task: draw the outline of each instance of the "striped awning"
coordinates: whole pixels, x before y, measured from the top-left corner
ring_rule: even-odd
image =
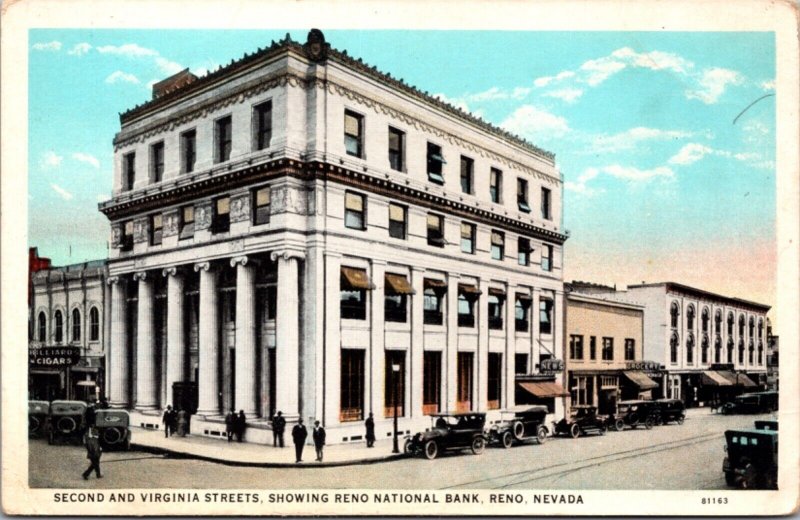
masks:
[[[733,383],[725,377],[719,373],[715,371],[704,371],[702,380],[704,385],[713,386],[732,386]]]
[[[658,384],[641,371],[631,370],[633,371],[624,371],[623,373],[629,380],[635,384],[642,390],[647,390],[652,389],[658,386]]]
[[[386,283],[388,289],[395,294],[406,294],[413,295],[415,292],[409,283],[406,277],[402,275],[386,273],[385,276]]]
[[[570,395],[563,388],[562,386],[554,382],[546,381],[537,382],[533,381],[525,381],[517,383],[519,386],[535,397],[543,398],[564,397]]]
[[[364,289],[369,290],[374,289],[374,286],[367,275],[366,270],[347,267],[342,267],[341,270],[342,275],[346,282],[353,289]]]

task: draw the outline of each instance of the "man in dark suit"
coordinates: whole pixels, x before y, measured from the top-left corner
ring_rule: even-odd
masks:
[[[326,437],[326,433],[325,429],[321,425],[319,420],[315,420],[314,427],[312,434],[313,439],[316,451],[317,461],[321,462],[323,459],[323,450],[325,443]]]
[[[226,433],[227,441],[231,442],[235,431],[236,415],[232,409],[225,417]]]
[[[374,446],[375,438],[375,428],[373,416],[373,413],[369,413],[367,420],[365,421],[366,433],[365,440],[366,438],[367,447],[370,448]]]
[[[307,430],[303,423],[302,417],[298,419],[298,424],[294,426],[292,432],[292,436],[295,447],[296,457],[296,463],[302,462],[302,454],[304,446],[307,436]]]
[[[90,461],[90,465],[82,475],[83,479],[86,480],[94,469],[97,478],[102,478],[100,467],[100,460],[102,451],[97,430],[93,426],[87,430],[84,441],[86,446],[87,453],[87,457]]]
[[[235,420],[235,433],[237,442],[242,442],[243,435],[246,427],[246,416],[243,410],[241,410]]]
[[[283,435],[285,430],[286,422],[285,418],[282,416],[282,412],[278,411],[272,422],[273,435],[274,447],[280,446],[282,449],[284,446],[284,439]]]
[[[162,422],[164,425],[164,429],[165,437],[169,437],[173,432],[174,427],[173,426],[173,413],[171,405],[167,405],[167,407],[163,414],[162,418]]]

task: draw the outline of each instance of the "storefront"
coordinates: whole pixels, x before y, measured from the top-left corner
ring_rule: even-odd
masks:
[[[568,387],[570,394],[570,408],[573,413],[579,407],[592,406],[596,407],[599,414],[605,414],[616,413],[617,402],[625,400],[652,399],[653,390],[659,387],[659,383],[642,370],[574,370],[569,373]]]
[[[564,389],[561,383],[556,382],[556,375],[516,375],[515,398],[516,405],[542,405],[547,406],[549,413],[555,413],[557,409],[556,404],[556,399],[562,399],[568,396],[568,392]]]
[[[706,406],[717,407],[726,402],[732,400],[735,396],[748,391],[756,391],[760,389],[759,384],[753,381],[745,372],[734,372],[732,365],[719,364],[721,365],[711,365],[710,370],[682,374],[681,381],[681,386],[684,402],[687,407],[702,407]]]
[[[104,385],[103,377],[104,373],[103,368],[104,358],[100,356],[88,357],[81,357],[81,348],[72,346],[53,346],[49,347],[29,347],[29,363],[28,386],[29,399],[50,401],[60,399],[90,401],[99,400],[103,395],[102,389]]]

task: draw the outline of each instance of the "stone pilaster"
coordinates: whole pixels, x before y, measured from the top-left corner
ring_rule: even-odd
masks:
[[[220,414],[220,382],[219,371],[220,367],[218,298],[217,287],[217,274],[209,262],[195,264],[194,269],[200,273],[199,324],[199,339],[198,414],[212,416]]]
[[[505,312],[504,320],[506,337],[505,350],[503,355],[502,374],[501,408],[509,407],[514,405],[515,373],[516,329],[516,322],[515,315],[517,286],[512,284],[508,284],[506,293]]]
[[[460,277],[455,273],[449,273],[447,277],[447,289],[445,307],[444,322],[447,338],[445,348],[441,359],[443,366],[446,391],[442,397],[444,411],[456,412],[457,406],[458,378],[457,366],[458,352],[458,284]]]
[[[166,387],[166,402],[164,406],[173,403],[173,383],[187,381],[187,348],[184,330],[184,275],[175,267],[163,269],[163,274],[167,279],[167,345],[166,362],[167,366]]]
[[[416,418],[421,417],[423,412],[424,342],[423,322],[424,318],[423,302],[424,298],[424,269],[417,267],[411,267],[411,285],[415,292],[410,298],[411,341],[410,362],[407,369],[412,374],[411,383],[410,412],[407,416]],[[444,397],[444,392],[439,394]]]
[[[151,409],[157,407],[157,377],[155,363],[155,348],[153,320],[154,316],[153,307],[154,302],[153,293],[153,278],[145,271],[134,274],[133,278],[138,281],[137,343],[136,360],[137,373],[136,378],[136,388],[137,392],[135,405],[137,409]]]
[[[277,296],[278,304],[276,318],[276,387],[277,391],[276,400],[276,409],[282,411],[287,421],[294,420],[299,416],[299,313],[299,260],[304,259],[304,255],[297,251],[286,250],[273,252],[270,258],[278,263],[278,279]]]
[[[370,411],[374,413],[376,417],[383,417],[384,397],[385,391],[384,387],[385,339],[384,327],[385,323],[384,309],[385,281],[385,262],[373,259],[372,266],[371,279],[376,288],[369,292],[371,306],[370,325],[370,331],[371,337],[370,346],[367,352],[366,366],[371,368],[371,377],[365,389],[367,398],[366,408],[365,412]],[[406,361],[406,373],[408,370],[408,361]]]
[[[254,417],[258,415],[257,388],[257,376],[256,321],[254,277],[254,266],[247,256],[240,256],[232,259],[230,263],[232,267],[236,267],[236,318],[235,341],[236,356],[235,361],[235,385],[234,402],[237,409],[243,410],[248,417]]]
[[[126,407],[130,404],[129,379],[130,370],[129,363],[129,351],[127,317],[127,284],[125,279],[119,276],[109,277],[108,283],[111,287],[111,338],[109,344],[109,352],[111,361],[109,373],[109,403],[115,407]]]

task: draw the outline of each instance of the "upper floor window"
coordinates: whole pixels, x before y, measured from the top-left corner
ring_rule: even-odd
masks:
[[[722,320],[721,311],[718,309],[715,314],[714,320],[715,324],[714,328],[716,334],[721,334],[722,330]]]
[[[553,265],[553,246],[547,244],[543,246],[541,264],[542,270],[547,271],[552,271]]]
[[[54,337],[56,343],[63,343],[63,315],[61,311],[57,310],[54,317],[55,339]]]
[[[461,155],[460,168],[460,177],[461,189],[463,193],[469,194],[473,194],[473,177],[474,161],[470,158]]]
[[[570,335],[569,352],[570,359],[575,360],[582,360],[584,357],[584,351],[583,347],[584,343],[584,339],[582,335]]]
[[[439,215],[429,213],[427,216],[427,244],[437,247],[444,247],[445,243],[444,236],[444,218]]]
[[[351,192],[346,192],[345,197],[345,226],[352,229],[365,230],[365,196],[363,195]]]
[[[151,145],[150,151],[151,167],[151,177],[153,182],[156,183],[163,181],[164,165],[164,145],[163,141]]]
[[[708,332],[710,316],[709,315],[709,311],[707,307],[704,307],[701,316],[701,323],[702,331],[704,332]]]
[[[230,225],[230,197],[227,196],[216,199],[214,202],[213,209],[212,233],[220,233],[229,231]]]
[[[745,333],[745,320],[744,315],[740,315],[739,319],[738,328],[738,332],[740,337],[743,337]]]
[[[503,317],[505,297],[505,292],[498,289],[490,288],[488,298],[488,328],[494,330],[501,330],[503,327]]]
[[[546,220],[552,220],[551,199],[551,190],[547,188],[541,188],[541,206],[542,218]]]
[[[384,307],[385,321],[405,323],[407,320],[407,306],[408,296],[414,293],[405,275],[385,273],[385,298]]]
[[[132,152],[125,155],[123,161],[123,176],[122,187],[123,191],[129,191],[133,189],[135,181],[135,153]]]
[[[589,343],[589,354],[590,360],[596,360],[596,336],[590,336]]]
[[[272,104],[271,100],[255,106],[253,115],[254,117],[254,125],[253,129],[255,133],[254,138],[255,150],[261,150],[269,148],[271,140],[272,128]]]
[[[352,156],[363,158],[363,116],[351,111],[345,110],[345,126],[344,137],[346,153]]]
[[[38,340],[41,342],[46,342],[47,338],[46,329],[46,317],[44,312],[40,312],[38,316]]]
[[[551,334],[553,325],[552,315],[553,309],[553,301],[549,299],[540,299],[540,334]]]
[[[528,213],[531,211],[528,198],[528,181],[519,177],[517,180],[517,201],[519,210]]]
[[[601,359],[605,361],[614,361],[614,339],[610,337],[603,337],[602,340]]]
[[[443,166],[446,162],[442,154],[442,150],[440,146],[429,142],[427,145],[427,171],[429,180],[437,184],[443,185],[445,181],[443,175]]]
[[[678,326],[679,310],[679,306],[677,302],[672,302],[670,307],[671,327],[676,329]]]
[[[532,300],[529,295],[521,294],[516,294],[515,311],[515,331],[520,332],[527,332],[529,328],[529,323],[528,318],[529,310]]]
[[[686,314],[687,324],[687,329],[689,330],[693,330],[695,315],[695,310],[693,305],[689,305],[687,308]]]
[[[181,171],[184,173],[190,173],[194,171],[196,160],[196,130],[192,129],[181,134],[180,143],[181,141]]]
[[[761,339],[763,338],[763,320],[761,319],[759,319],[758,326],[758,338]]]
[[[502,200],[502,171],[495,168],[491,168],[490,173],[490,198],[492,202],[496,203],[500,203]]]
[[[531,250],[529,238],[519,237],[518,240],[518,264],[522,266],[528,266],[530,263],[530,254]]]
[[[443,302],[447,289],[446,283],[442,281],[433,279],[424,279],[423,307],[423,322],[426,324],[441,325],[443,322]]]
[[[475,240],[476,226],[470,223],[462,222],[461,225],[461,251],[465,253],[471,254],[475,254]]]
[[[389,205],[389,233],[390,237],[404,240],[406,239],[407,227],[407,207],[392,203],[391,203]]]
[[[631,338],[626,338],[624,346],[624,357],[625,361],[633,361],[635,358],[635,340]]]
[[[163,231],[163,218],[161,213],[155,214],[150,217],[150,245],[159,245],[162,243]]]
[[[254,197],[254,212],[253,216],[255,225],[267,224],[270,222],[271,194],[271,189],[268,185],[255,190]]]
[[[230,159],[232,147],[232,118],[230,115],[217,120],[215,124],[215,141],[216,145],[215,150],[215,162],[219,163],[227,161]]]
[[[72,312],[72,342],[79,342],[81,339],[81,317],[80,312],[76,307]]]
[[[727,320],[727,332],[729,336],[734,334],[734,316],[732,312],[729,312]]]
[[[474,327],[475,323],[475,303],[481,294],[477,287],[473,285],[463,284],[458,284],[458,326],[470,328]]]
[[[503,232],[493,230],[491,234],[491,258],[495,260],[503,260],[504,256],[504,249],[505,237]]]
[[[194,206],[190,205],[181,208],[179,213],[180,221],[179,239],[185,239],[192,238],[194,234]]]
[[[341,306],[340,310],[342,319],[353,319],[362,320],[366,319],[366,290],[373,288],[365,270],[347,267],[341,267],[341,292],[340,296],[341,302]]]
[[[679,339],[677,333],[673,333],[670,339],[670,362],[674,364],[678,362],[678,355]]]
[[[99,316],[99,311],[97,307],[92,307],[90,311],[90,341],[99,341],[99,325],[100,321]]]
[[[395,128],[389,127],[388,138],[388,152],[390,167],[394,170],[404,172],[405,162],[405,133]]]
[[[133,248],[133,221],[129,220],[122,224],[122,229],[120,245],[120,251],[131,251]]]
[[[751,316],[749,319],[749,337],[752,338],[754,337],[755,325],[754,318]]]

